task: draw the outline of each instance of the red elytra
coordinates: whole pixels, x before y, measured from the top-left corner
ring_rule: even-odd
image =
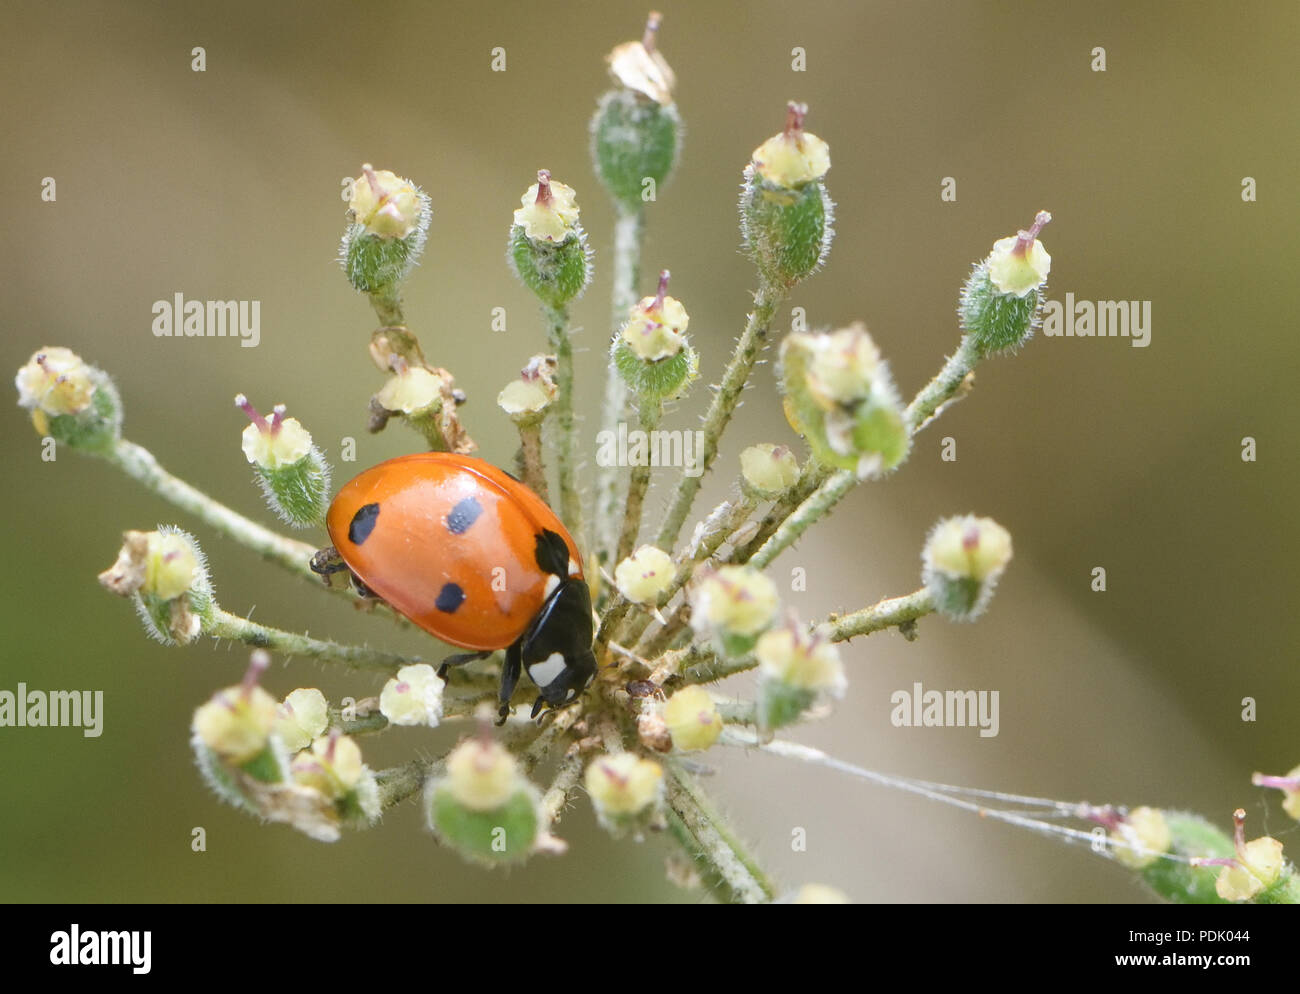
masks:
[[[482,459],[442,452],[429,452],[397,457],[364,471],[341,488],[327,513],[327,528],[339,556],[369,589],[419,626],[443,641],[472,650],[500,650],[519,640],[537,618],[559,578],[583,580],[581,557],[574,541],[552,509],[524,484]]]

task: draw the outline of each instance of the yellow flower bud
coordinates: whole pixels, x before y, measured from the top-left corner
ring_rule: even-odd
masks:
[[[1122,865],[1135,870],[1143,869],[1172,848],[1172,834],[1162,812],[1158,809],[1143,806],[1132,810],[1110,833],[1111,840],[1119,844],[1114,849],[1116,858]]]
[[[328,703],[322,692],[314,688],[300,688],[291,692],[278,707],[274,730],[289,751],[297,752],[307,747],[315,739],[323,734],[328,725]]]
[[[251,422],[243,429],[241,446],[248,462],[264,469],[275,470],[295,465],[311,453],[312,437],[297,419],[285,417],[285,405],[276,405],[270,418],[261,416],[242,393],[235,397],[235,404],[249,416]]]
[[[380,710],[390,723],[397,725],[427,725],[436,728],[441,718],[444,683],[431,665],[422,663],[400,668],[396,677],[387,681],[380,695]]]
[[[863,323],[858,322],[849,327],[826,334],[802,335],[809,350],[806,376],[809,390],[820,405],[827,410],[856,403],[869,395],[882,364],[882,356]]]
[[[580,211],[576,201],[576,193],[571,187],[550,179],[550,172],[542,169],[538,174],[538,182],[530,186],[521,199],[522,206],[514,212],[514,224],[522,228],[526,236],[533,241],[559,243],[576,234]]]
[[[775,584],[763,574],[747,566],[724,566],[705,575],[691,591],[692,608],[691,623],[696,630],[743,636],[755,636],[768,628],[775,621],[779,604]]]
[[[490,811],[502,807],[523,786],[515,759],[505,748],[494,740],[479,738],[470,738],[459,744],[448,757],[446,765],[447,778],[446,785],[455,800],[464,807],[476,811]]]
[[[688,686],[676,691],[664,707],[664,717],[675,747],[684,751],[704,750],[712,746],[720,736],[724,724],[709,692],[700,686]]]
[[[671,556],[653,545],[644,545],[635,550],[632,554],[619,563],[615,570],[615,583],[621,593],[630,601],[637,604],[656,604],[672,583],[676,572]]]
[[[625,752],[600,757],[592,761],[587,768],[584,779],[587,790],[599,814],[605,818],[638,815],[658,802],[663,792],[663,771],[659,763]]]
[[[799,468],[797,459],[790,447],[768,443],[761,443],[744,449],[740,454],[741,472],[744,481],[760,499],[773,499],[793,485],[798,480]]]
[[[988,259],[988,271],[990,280],[999,292],[1023,298],[1045,283],[1050,272],[1051,258],[1037,236],[1042,227],[1051,220],[1051,213],[1040,211],[1030,229],[997,241]]]
[[[302,752],[292,761],[291,772],[294,780],[297,784],[311,788],[332,799],[340,798],[357,787],[365,771],[360,748],[352,738],[336,733],[314,739],[310,752]]]
[[[760,672],[764,677],[778,681],[787,687],[812,692],[826,692],[837,697],[842,695],[847,683],[842,662],[837,647],[832,643],[814,634],[808,634],[799,626],[791,624],[764,633],[755,645],[754,653],[759,662]]]
[[[508,384],[498,395],[498,404],[512,419],[523,420],[542,414],[558,395],[558,384],[554,381],[558,363],[553,355],[535,355],[522,370],[519,377]]]
[[[149,532],[145,577],[141,592],[153,594],[164,600],[172,600],[187,592],[193,587],[200,564],[194,545],[187,535],[177,532]]]
[[[682,348],[684,334],[689,323],[689,316],[681,302],[666,294],[670,272],[664,269],[660,274],[657,296],[643,298],[631,308],[629,319],[620,332],[621,338],[639,358],[649,361],[658,361],[676,355]]]
[[[1283,844],[1269,835],[1245,843],[1234,864],[1223,867],[1216,881],[1216,893],[1226,901],[1244,901],[1253,898],[1278,880],[1283,868]]]
[[[675,75],[656,45],[661,16],[657,11],[650,13],[642,40],[622,44],[615,47],[607,57],[611,73],[620,84],[665,106],[672,105],[672,92],[675,87]]]
[[[418,191],[409,181],[387,170],[374,170],[368,163],[362,166],[362,175],[353,183],[353,193],[349,206],[359,224],[363,225],[369,233],[385,238],[405,238],[419,225],[422,208]]]
[[[388,379],[376,395],[376,400],[386,410],[410,415],[419,413],[441,404],[444,385],[442,378],[423,367],[402,365],[396,373]]]
[[[785,130],[767,140],[754,151],[752,157],[754,166],[761,177],[776,186],[794,188],[824,177],[830,167],[829,146],[815,135],[803,131],[803,121],[807,111],[807,105],[789,102]]]
[[[932,531],[925,548],[925,558],[928,565],[952,576],[982,581],[1001,573],[1012,557],[1011,537],[1007,530],[991,519],[967,515],[943,520]]]
[[[77,354],[64,347],[47,347],[36,352],[28,363],[19,369],[15,379],[21,406],[50,415],[71,415],[80,413],[90,406],[95,387],[90,369]]]
[[[270,660],[263,654],[256,654],[242,684],[223,689],[195,711],[192,726],[197,737],[209,750],[231,763],[241,766],[265,750],[277,715],[277,704],[272,696],[255,683],[257,677]]]

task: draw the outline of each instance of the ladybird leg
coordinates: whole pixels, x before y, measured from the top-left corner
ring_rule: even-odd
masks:
[[[313,555],[309,563],[309,569],[326,579],[331,575],[335,573],[348,571],[349,568],[334,546],[330,546],[319,550]]]
[[[539,714],[547,704],[545,697],[539,694],[533,705],[530,717],[531,718],[536,720]]]
[[[492,654],[488,651],[478,651],[450,655],[444,658],[437,672],[438,676],[445,681],[448,679],[447,672],[450,668],[455,667],[486,658]]]
[[[379,596],[372,590],[353,572],[350,577],[353,588],[359,596],[368,600],[380,600]]]
[[[510,714],[510,701],[520,676],[522,667],[522,659],[521,642],[516,640],[506,651],[500,687],[500,705],[497,725],[503,725]]]

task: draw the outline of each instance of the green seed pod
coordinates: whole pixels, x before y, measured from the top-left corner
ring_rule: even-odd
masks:
[[[704,573],[688,593],[691,610],[691,626],[700,637],[712,640],[720,651],[728,658],[740,658],[752,651],[757,640],[777,619],[779,603],[776,587],[771,579],[750,566],[730,565]]]
[[[939,612],[954,621],[972,621],[982,614],[991,598],[997,582],[1012,557],[1011,535],[993,519],[965,515],[941,520],[932,530],[924,547],[922,579]]]
[[[165,645],[187,644],[197,639],[204,625],[211,622],[215,601],[203,554],[194,537],[173,526],[163,526],[156,532],[127,531],[116,563],[97,578],[106,589],[132,600],[149,635]]]
[[[353,739],[335,730],[314,740],[310,750],[305,750],[294,757],[290,769],[293,786],[313,792],[330,805],[340,822],[357,827],[364,827],[374,822],[380,814],[377,782],[373,773],[362,761],[361,751]],[[295,825],[311,834],[306,827]]]
[[[585,233],[579,222],[579,210],[573,190],[564,184],[551,181],[548,170],[540,170],[537,182],[521,197],[523,206],[515,212],[510,238],[508,257],[514,271],[521,281],[548,307],[561,307],[582,294],[591,279],[590,251]]]
[[[1051,220],[1051,214],[1040,211],[1030,229],[997,241],[989,257],[975,266],[962,289],[958,311],[961,325],[980,358],[1015,350],[1027,342],[1041,322],[1042,290],[1050,270],[1051,258],[1037,238],[1042,227]]]
[[[675,76],[655,44],[661,16],[652,12],[642,39],[617,46],[608,57],[611,74],[620,86],[603,94],[591,123],[592,157],[597,174],[613,199],[627,211],[639,210],[669,177],[680,154],[682,123],[672,97]]]
[[[540,832],[541,822],[537,792],[520,773],[513,757],[504,747],[490,739],[467,739],[454,749],[447,759],[446,776],[430,783],[424,799],[429,826],[442,841],[456,849],[467,859],[488,865],[502,865],[521,861],[532,852]]]
[[[823,696],[841,698],[847,685],[843,666],[836,646],[815,634],[809,634],[794,622],[764,633],[755,645],[754,654],[759,662],[759,684],[757,711],[759,727],[765,731],[771,731],[795,722]]]
[[[656,194],[670,176],[678,158],[681,144],[682,123],[675,104],[662,105],[627,89],[614,89],[603,94],[591,123],[592,155],[596,173],[612,198],[627,210],[639,210],[649,197],[651,189]]]
[[[679,352],[669,358],[657,361],[648,361],[641,358],[621,339],[615,339],[612,348],[612,359],[624,380],[639,396],[672,399],[680,396],[698,376],[698,353],[688,344],[684,344]]]
[[[658,828],[663,824],[662,803],[664,791],[662,767],[657,763],[628,752],[599,756],[589,764],[584,775],[584,783],[602,827],[616,836],[631,835],[638,838],[648,829]]]
[[[271,785],[285,781],[288,775],[287,749],[273,732],[278,709],[274,698],[256,683],[269,664],[271,657],[263,650],[252,652],[250,664],[240,685],[224,688],[195,710],[192,723],[192,741],[197,763],[205,779],[217,794],[235,806],[257,813],[260,806],[249,780]]]
[[[425,245],[432,212],[430,198],[415,185],[387,170],[375,171],[367,164],[362,167],[363,175],[354,182],[349,211],[353,221],[346,230],[340,248],[340,262],[352,286],[361,293],[376,293],[395,285],[405,278],[418,261]]]
[[[666,294],[670,272],[664,269],[660,274],[657,296],[643,298],[631,308],[629,317],[611,346],[612,360],[623,378],[640,398],[672,399],[680,396],[698,374],[698,354],[683,338],[690,318],[680,301]]]
[[[742,488],[747,496],[756,501],[777,500],[798,480],[800,469],[797,458],[789,447],[770,443],[760,443],[744,449],[740,455]]]
[[[794,429],[805,436],[817,459],[829,466],[849,470],[863,478],[895,468],[905,459],[910,449],[910,434],[905,423],[904,409],[887,367],[864,325],[858,324],[830,333],[792,333],[783,341],[780,354],[780,374],[787,418]]]
[[[764,280],[771,285],[791,288],[825,264],[833,236],[833,204],[821,180],[830,166],[828,145],[819,138],[802,130],[806,106],[790,102],[785,130],[754,150],[753,161],[745,169],[740,203],[742,232],[745,247]]]
[[[94,453],[107,451],[119,440],[122,417],[121,400],[107,373],[84,362],[79,355],[64,347],[47,347],[36,352],[15,376],[19,405],[29,409],[37,433],[75,449]]]
[[[242,448],[255,473],[269,507],[285,522],[299,527],[322,524],[329,504],[330,469],[321,452],[313,445],[310,433],[295,418],[285,418],[285,405],[277,405],[269,419],[261,416],[241,393],[235,399],[236,405],[247,414],[251,422],[243,431]]]

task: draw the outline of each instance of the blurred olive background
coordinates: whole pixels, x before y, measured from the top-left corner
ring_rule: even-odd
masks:
[[[831,718],[792,735],[875,770],[1062,799],[1193,808],[1227,825],[1236,806],[1291,846],[1297,835],[1249,774],[1295,766],[1297,482],[1291,389],[1300,360],[1295,311],[1299,7],[1289,3],[667,3],[660,46],[676,71],[687,136],[679,170],[651,209],[642,286],[670,267],[708,378],[716,379],[744,318],[754,275],[739,250],[735,205],[740,172],[754,146],[779,129],[788,97],[810,103],[809,129],[831,142],[837,235],[827,268],[793,295],[815,327],[866,320],[909,397],[956,346],[956,290],[991,244],[1050,208],[1051,298],[1152,300],[1153,341],[1036,338],[1019,356],[986,362],[973,395],[925,431],[904,471],[860,490],[773,568],[784,589],[794,566],[807,568],[808,589],[784,597],[807,620],[916,588],[923,535],[939,516],[974,510],[1010,528],[1017,554],[985,619],[967,627],[927,618],[914,645],[889,632],[845,648],[852,689]],[[593,461],[609,295],[612,211],[589,166],[586,128],[613,44],[640,36],[645,5],[619,3],[8,4],[0,62],[7,167],[0,366],[14,371],[41,345],[68,345],[115,375],[126,403],[126,434],[215,498],[270,522],[239,447],[238,391],[264,409],[283,401],[336,460],[342,437],[356,437],[359,458],[337,477],[417,446],[402,426],[367,436],[364,406],[380,381],[364,350],[374,317],[333,261],[345,218],[340,185],[365,160],[411,177],[433,196],[434,220],[426,259],[406,286],[407,314],[433,360],[452,369],[471,400],[463,413],[486,458],[508,465],[516,442],[494,396],[545,340],[533,306],[503,261],[510,214],[540,166],[577,189],[595,254],[596,283],[577,307],[583,447]],[[7,548],[0,592],[0,688],[103,689],[105,733],[94,740],[73,729],[0,729],[0,897],[13,901],[695,901],[663,879],[666,840],[616,844],[600,832],[581,797],[560,826],[572,850],[505,874],[475,871],[433,843],[412,803],[332,847],[252,820],[215,801],[192,766],[186,736],[193,707],[244,671],[243,647],[166,649],[146,640],[131,609],[96,585],[124,530],[172,521],[194,529],[209,556],[221,605],[272,624],[438,656],[440,645],[354,612],[195,524],[101,464],[66,451],[46,465],[25,414],[15,407],[0,421]],[[830,882],[861,901],[1141,901],[1149,898],[1126,872],[1079,849],[771,755],[713,752],[709,784],[783,885]],[[889,695],[918,681],[934,689],[998,689],[1001,733],[891,727]],[[185,297],[261,300],[261,345],[253,350],[228,339],[154,339],[152,302]],[[794,440],[763,365],[705,493],[727,495],[742,445]],[[332,697],[376,693],[380,684],[296,660],[267,674],[273,693],[316,684]],[[457,732],[403,730],[363,743],[375,767],[446,748]],[[708,397],[702,383],[670,420],[691,428]],[[1090,591],[1092,567],[1108,569],[1109,590]],[[1242,203],[1242,177],[1257,179],[1258,203]],[[957,462],[939,460],[942,437],[957,439]],[[190,852],[193,827],[207,829],[207,853]],[[1240,460],[1245,435],[1258,439],[1258,462]],[[957,203],[940,202],[944,176],[957,179]],[[489,332],[496,306],[507,308],[508,332]],[[1106,47],[1107,72],[1090,71],[1093,46]],[[57,179],[57,203],[39,199],[44,176]],[[207,72],[190,71],[192,47],[206,48]],[[508,71],[490,72],[493,47],[506,48]],[[1240,720],[1242,698],[1258,700],[1258,721]],[[791,71],[793,47],[806,49],[807,72]],[[807,852],[791,851],[794,828],[807,830]]]

